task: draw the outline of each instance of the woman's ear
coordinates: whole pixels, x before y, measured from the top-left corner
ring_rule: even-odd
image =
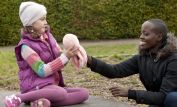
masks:
[[[162,33],[160,33],[156,36],[158,36],[157,40],[160,41],[161,41],[163,37]]]

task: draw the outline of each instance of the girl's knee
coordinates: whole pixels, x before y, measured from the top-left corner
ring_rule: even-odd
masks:
[[[65,99],[67,96],[67,91],[65,89],[61,88],[60,89],[56,89],[54,92],[53,98],[54,97],[56,101],[59,101]]]

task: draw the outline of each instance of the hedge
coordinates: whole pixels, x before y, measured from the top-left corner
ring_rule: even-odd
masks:
[[[34,0],[37,2],[43,4],[47,7],[48,14],[47,16],[47,20],[51,28],[53,34],[59,43],[63,37],[67,33],[72,33],[77,35],[81,39],[91,40],[108,39],[132,38],[137,38],[139,35],[141,24],[146,20],[153,18],[159,18],[165,21],[168,27],[171,32],[177,32],[177,0]],[[29,1],[27,0],[5,0],[0,2],[0,13],[1,11],[0,20],[0,33],[1,31],[0,40],[0,46],[14,45],[17,44],[20,38],[20,29],[22,25],[19,19],[18,12],[19,6],[22,1]]]

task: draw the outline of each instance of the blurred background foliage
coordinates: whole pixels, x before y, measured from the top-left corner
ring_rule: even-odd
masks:
[[[132,38],[136,38],[139,36],[141,24],[145,21],[152,18],[159,18],[165,21],[168,26],[170,32],[177,32],[177,0],[32,0],[42,4],[46,6],[48,11],[47,20],[50,26],[51,26],[51,30],[58,42],[62,42],[61,41],[63,37],[66,33],[72,33],[77,35],[80,40],[92,40],[109,39]],[[17,44],[20,38],[20,29],[22,25],[19,18],[18,12],[20,3],[23,1],[29,1],[27,0],[3,0],[0,4],[0,33],[1,31],[0,38],[0,46],[14,45]]]

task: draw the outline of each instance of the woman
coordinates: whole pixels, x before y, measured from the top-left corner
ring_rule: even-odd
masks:
[[[128,99],[133,99],[139,104],[147,104],[151,106],[152,107],[156,106],[157,107],[177,107],[177,97],[171,98],[176,95],[175,91],[177,91],[177,56],[176,51],[177,53],[176,41],[173,35],[174,34],[169,33],[166,25],[162,20],[158,19],[150,19],[152,20],[145,21],[142,25],[140,39],[139,50],[139,54],[138,54],[127,60],[121,63],[112,65],[113,64],[108,64],[98,59],[88,56],[88,61],[87,65],[91,70],[109,78],[120,78],[129,76],[135,74],[139,74],[140,79],[147,91],[143,90],[137,90],[127,89],[120,87],[119,86],[110,88],[110,90],[114,97],[128,97]]]

